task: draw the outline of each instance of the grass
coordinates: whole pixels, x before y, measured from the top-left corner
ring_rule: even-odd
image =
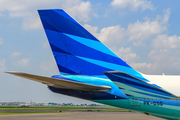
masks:
[[[12,113],[0,113],[0,115],[8,115],[21,114],[32,114],[45,113],[56,113],[54,112],[22,112],[24,113],[19,112],[16,112]]]
[[[17,106],[0,106],[0,115],[4,115],[21,114],[28,114],[45,113],[57,113],[74,112],[128,112],[130,111],[125,109],[113,107],[101,107],[103,106],[99,107],[100,106],[95,107],[87,106],[89,107],[79,106],[30,106],[27,108],[25,108]]]
[[[18,109],[32,109],[30,110],[36,109],[34,110],[41,109],[52,109],[50,110],[57,109],[62,109],[66,110],[73,109],[73,110],[78,109],[121,109],[123,108],[109,107],[93,107],[89,106],[91,107],[87,106],[89,107],[79,106],[29,106],[28,108],[24,107],[14,106],[0,106],[0,110],[6,110],[15,109],[13,110]]]

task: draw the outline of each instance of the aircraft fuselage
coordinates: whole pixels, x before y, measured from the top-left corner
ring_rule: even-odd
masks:
[[[167,119],[179,119],[180,117],[180,102],[179,100],[167,99],[166,98],[162,99],[156,97],[148,98],[140,98],[132,96],[129,95],[128,98],[124,97],[123,96],[120,89],[110,80],[107,78],[102,78],[86,76],[72,75],[67,75],[61,76],[59,75],[55,76],[57,75],[51,77],[58,78],[68,78],[68,80],[72,79],[77,81],[80,82],[82,81],[89,84],[100,85],[107,85],[112,87],[112,89],[108,91],[100,92],[102,91],[82,91],[70,89],[67,89],[57,88],[49,86],[49,89],[54,92],[57,93],[66,95],[96,102],[100,103],[117,107],[125,108],[126,109],[135,110],[142,113],[149,115],[151,115]]]

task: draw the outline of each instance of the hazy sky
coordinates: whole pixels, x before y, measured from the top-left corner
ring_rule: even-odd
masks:
[[[84,0],[0,0],[0,101],[18,101],[53,102],[58,102],[89,103],[86,101],[76,99],[51,92],[45,85],[32,81],[3,73],[5,71],[14,71],[25,72],[40,75],[51,76],[55,74],[59,74],[44,31],[37,12],[38,9],[56,8],[63,9],[74,18],[100,40],[131,66],[135,69],[143,73],[150,74],[173,74],[180,75],[180,26],[180,0],[175,0],[171,1],[167,0],[93,0],[90,1]]]

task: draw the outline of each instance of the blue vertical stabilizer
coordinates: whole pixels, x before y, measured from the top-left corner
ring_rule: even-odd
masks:
[[[41,20],[45,30],[47,36],[58,67],[61,74],[70,74],[91,75],[104,75],[103,72],[106,71],[123,71],[129,74],[131,74],[137,76],[141,76],[140,74],[133,69],[109,49],[90,33],[85,29],[77,22],[64,11],[60,9],[51,9],[49,10],[38,10]]]

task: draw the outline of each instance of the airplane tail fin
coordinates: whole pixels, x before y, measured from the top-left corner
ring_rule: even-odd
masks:
[[[104,75],[103,72],[106,71],[123,71],[137,76],[141,76],[138,72],[133,69],[115,54],[84,28],[70,16],[64,11],[60,9],[51,9],[47,10],[38,10],[39,14],[41,20],[48,39],[58,67],[61,74],[66,74],[93,75]]]

